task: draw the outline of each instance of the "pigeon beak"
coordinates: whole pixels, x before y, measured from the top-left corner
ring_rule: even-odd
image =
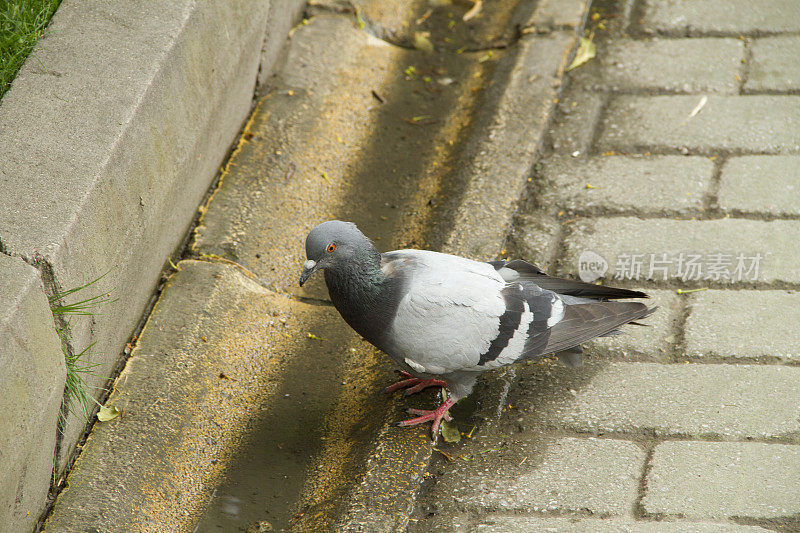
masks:
[[[300,287],[304,284],[310,276],[320,268],[319,264],[314,261],[309,259],[305,262],[303,266],[303,270],[299,281]]]

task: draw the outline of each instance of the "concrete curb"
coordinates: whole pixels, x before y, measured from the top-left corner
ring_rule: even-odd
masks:
[[[52,474],[57,432],[56,427],[65,384],[66,370],[59,339],[53,327],[53,320],[38,271],[21,260],[0,254],[0,367],[0,411],[2,418],[0,425],[0,507],[0,531],[24,531],[32,529],[45,505]]]
[[[301,4],[298,0],[196,3],[188,0],[148,6],[123,2],[76,2],[65,0],[0,105],[0,245],[3,255],[20,258],[38,271],[40,300],[107,274],[98,288],[117,298],[89,319],[59,324],[67,329],[64,349],[74,354],[95,343],[85,363],[97,365],[86,379],[97,398],[124,358],[123,349],[152,299],[166,261],[183,240],[200,203],[251,108],[257,76],[266,81]],[[64,367],[41,381],[61,391],[50,395],[41,412],[62,411],[66,416],[57,433],[54,425],[46,431],[57,436],[55,465],[50,437],[28,441],[28,453],[39,462],[3,485],[39,493],[54,471],[56,480],[69,464],[76,444],[85,431],[86,421],[62,404]],[[6,353],[8,343],[0,343],[2,368],[28,365],[26,351]],[[13,397],[11,412],[42,399],[31,390]],[[35,506],[12,530],[31,530],[41,507]],[[17,511],[1,503],[0,524]],[[11,419],[2,418],[0,435],[13,430]],[[53,318],[45,313],[35,321],[53,326]],[[21,316],[10,320],[24,324],[34,318]],[[3,278],[13,274],[2,265]]]

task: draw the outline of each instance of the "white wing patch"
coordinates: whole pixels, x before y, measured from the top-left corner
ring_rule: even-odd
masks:
[[[423,366],[408,358],[405,358],[404,361],[407,364],[416,371],[422,373],[428,373],[428,370]]]
[[[563,302],[560,298],[553,294],[553,301],[552,305],[551,314],[547,321],[547,326],[548,328],[552,327],[562,319],[565,311],[565,307]]]

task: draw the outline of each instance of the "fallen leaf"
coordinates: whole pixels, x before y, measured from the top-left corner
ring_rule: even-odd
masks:
[[[596,48],[594,43],[589,38],[581,37],[579,46],[575,56],[572,62],[567,69],[567,72],[585,63],[596,56]]]
[[[312,333],[307,333],[307,338],[314,340],[321,340],[319,341],[325,340],[320,337],[317,336]]]
[[[101,422],[106,422],[118,417],[120,414],[120,412],[116,406],[106,407],[108,406],[101,406],[97,414],[97,419]]]
[[[441,428],[441,433],[446,443],[453,443],[458,442],[462,439],[459,431],[455,422],[449,422],[443,419],[440,426]]]
[[[433,52],[434,48],[433,43],[429,40],[430,32],[415,32],[414,37],[414,47],[419,50],[426,52]]]
[[[359,8],[355,8],[355,17],[357,26],[361,29],[365,29],[365,22],[361,16]]]

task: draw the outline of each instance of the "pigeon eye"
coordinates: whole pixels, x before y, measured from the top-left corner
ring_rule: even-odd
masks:
[[[334,243],[330,243],[327,247],[327,252],[333,252],[336,248],[336,244]]]

